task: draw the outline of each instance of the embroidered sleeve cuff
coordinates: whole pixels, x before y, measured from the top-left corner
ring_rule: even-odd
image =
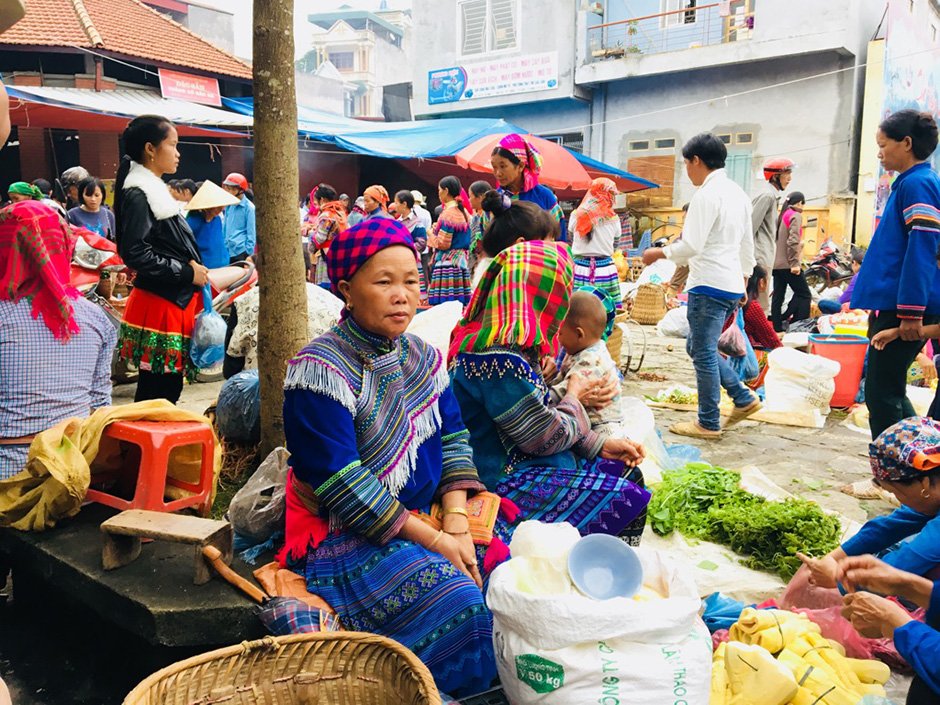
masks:
[[[465,489],[473,492],[485,490],[485,486],[480,482],[477,471],[473,463],[472,452],[469,443],[469,431],[462,430],[442,437],[443,454],[442,475],[436,494],[439,497],[449,491]]]
[[[402,504],[389,493],[376,477],[356,461],[333,475],[316,490],[316,494],[330,512],[343,526],[375,543],[384,544],[393,538],[401,528],[402,518],[406,511]]]
[[[922,319],[926,310],[926,306],[897,304],[897,315],[899,319],[906,320],[915,320]]]
[[[579,454],[588,459],[594,459],[598,457],[605,441],[605,437],[597,433],[592,430],[588,430],[578,443],[577,448]]]

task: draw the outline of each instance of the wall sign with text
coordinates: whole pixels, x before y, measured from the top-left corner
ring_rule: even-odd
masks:
[[[428,75],[428,104],[432,105],[554,89],[558,87],[558,55],[556,51],[537,54],[509,57],[430,71]]]
[[[181,100],[220,107],[222,104],[218,79],[188,74],[161,68],[158,70],[161,90],[161,94],[164,98]]]

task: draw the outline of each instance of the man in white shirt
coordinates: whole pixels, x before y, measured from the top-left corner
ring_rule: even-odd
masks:
[[[691,201],[681,239],[664,248],[650,248],[643,253],[643,262],[648,265],[660,259],[667,258],[690,269],[687,285],[690,332],[686,347],[695,368],[698,391],[698,421],[675,424],[670,430],[679,435],[707,439],[718,439],[722,435],[719,407],[721,386],[725,388],[735,405],[726,428],[761,409],[760,400],[740,380],[728,361],[718,353],[718,342],[724,323],[744,296],[747,280],[755,266],[751,202],[743,190],[728,177],[724,169],[727,153],[724,143],[713,134],[703,133],[691,139],[682,149],[688,177],[699,189]]]

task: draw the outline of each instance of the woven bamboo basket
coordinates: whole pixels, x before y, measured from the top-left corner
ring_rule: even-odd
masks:
[[[655,284],[644,284],[639,286],[631,313],[632,319],[641,324],[648,325],[655,325],[664,317],[667,311],[667,305],[666,294],[662,286]]]
[[[266,638],[205,653],[176,663],[153,674],[140,683],[124,700],[124,705],[299,705],[441,705],[441,699],[428,669],[411,651],[393,640],[377,635],[354,632],[326,632]]]

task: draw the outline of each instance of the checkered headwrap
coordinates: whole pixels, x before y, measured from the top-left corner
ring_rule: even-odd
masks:
[[[459,326],[465,326],[470,330],[458,348],[463,352],[480,352],[494,345],[499,345],[533,350],[541,354],[551,353],[555,336],[567,313],[573,284],[573,263],[565,246],[553,242],[531,241],[516,244],[500,253],[489,265],[473,294]]]
[[[885,430],[869,447],[871,468],[874,478],[881,481],[902,481],[914,479],[940,466],[940,424],[928,418],[912,417],[899,422]]]
[[[340,281],[349,281],[368,259],[383,249],[394,246],[405,246],[413,251],[417,259],[417,253],[412,236],[408,230],[401,222],[385,217],[368,219],[338,234],[331,243],[327,256],[327,267],[333,293],[342,298],[338,285]]]

